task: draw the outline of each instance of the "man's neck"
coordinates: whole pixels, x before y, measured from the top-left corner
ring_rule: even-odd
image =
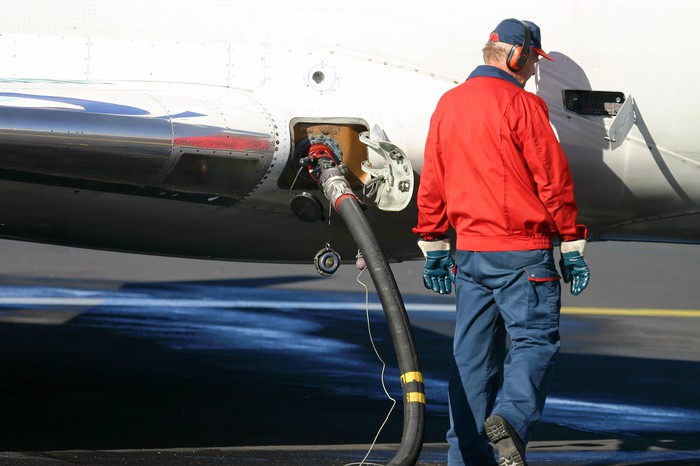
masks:
[[[495,67],[505,72],[511,76],[519,83],[524,87],[526,80],[516,72],[509,69],[505,62],[495,62],[491,61],[491,62],[486,63],[486,65]]]

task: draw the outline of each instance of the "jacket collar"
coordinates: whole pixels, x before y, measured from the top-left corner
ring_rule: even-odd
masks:
[[[505,71],[493,66],[487,65],[479,65],[469,76],[467,79],[478,77],[489,77],[503,79],[512,83],[522,88],[523,86],[513,77]]]

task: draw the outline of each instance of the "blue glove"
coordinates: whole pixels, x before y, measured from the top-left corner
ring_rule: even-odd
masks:
[[[418,241],[419,246],[423,252],[426,260],[423,275],[423,280],[425,287],[439,294],[450,294],[452,290],[452,284],[455,279],[454,272],[455,264],[451,254],[449,240],[444,239],[433,241]]]
[[[570,288],[571,294],[575,296],[580,294],[588,285],[590,277],[590,271],[584,259],[584,252],[586,240],[573,241],[563,242],[560,247],[561,259],[559,264],[562,273],[562,277],[565,283],[571,283]]]

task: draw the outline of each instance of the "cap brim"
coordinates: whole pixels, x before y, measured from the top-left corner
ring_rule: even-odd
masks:
[[[554,60],[546,53],[541,49],[533,47],[530,48],[536,52],[536,53],[542,57],[547,59],[553,62]]]

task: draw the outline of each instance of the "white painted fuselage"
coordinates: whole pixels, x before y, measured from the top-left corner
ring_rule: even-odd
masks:
[[[7,209],[0,223],[0,237],[120,250],[239,260],[306,261],[330,236],[347,255],[353,246],[336,222],[307,224],[294,217],[289,208],[290,192],[301,187],[293,182],[303,136],[317,130],[330,135],[368,130],[401,148],[419,177],[427,125],[439,97],[462,81],[482,62],[481,49],[499,20],[510,17],[534,21],[541,27],[543,47],[556,61],[542,61],[526,88],[544,98],[574,175],[581,220],[588,225],[592,240],[700,242],[700,143],[695,133],[700,122],[700,97],[694,88],[700,66],[686,50],[693,42],[694,19],[700,11],[697,2],[572,1],[510,2],[372,2],[196,1],[135,0],[1,1],[0,35],[0,195],[18,204]],[[390,258],[400,260],[419,257],[410,228],[415,222],[414,202],[403,213],[381,212],[371,206],[367,213]],[[343,147],[350,163],[380,162],[371,150]],[[575,110],[565,104],[565,90],[591,102]],[[622,96],[619,102],[607,101],[614,92]]]

